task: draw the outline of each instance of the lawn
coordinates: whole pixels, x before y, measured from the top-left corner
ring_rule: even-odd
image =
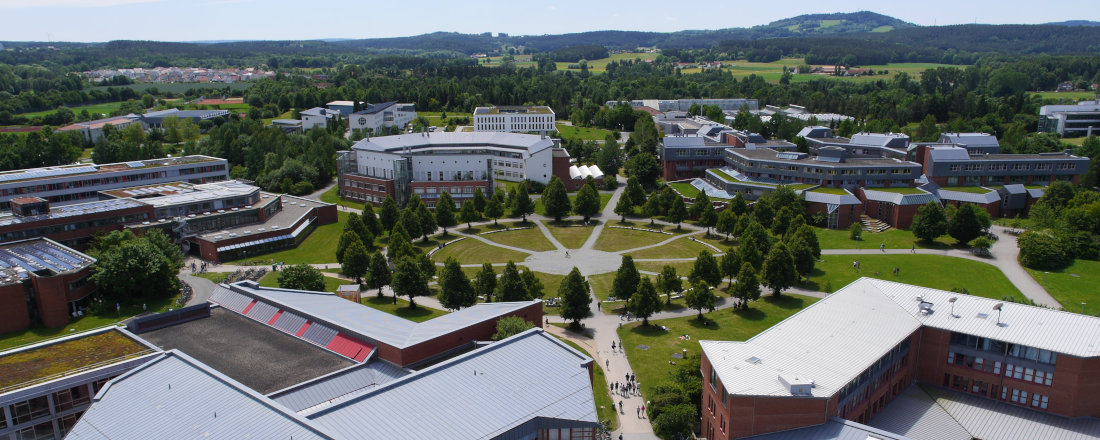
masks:
[[[1043,100],[1068,100],[1074,103],[1087,100],[1094,100],[1096,97],[1096,92],[1080,91],[1058,92],[1050,91],[1052,92],[1028,92],[1028,95],[1037,97]]]
[[[338,212],[338,222],[317,227],[298,247],[279,251],[267,254],[257,255],[241,258],[234,262],[253,262],[262,265],[275,261],[280,261],[290,265],[302,263],[313,264],[336,264],[336,248],[349,214],[345,212]]]
[[[415,309],[409,308],[409,302],[404,299],[398,298],[395,305],[392,296],[387,296],[379,297],[375,295],[371,295],[363,297],[362,304],[375,309],[415,322],[423,322],[447,314],[447,312],[431,308],[418,304]]]
[[[555,239],[568,249],[578,249],[584,244],[591,234],[593,226],[579,226],[561,227],[550,224],[546,225]]]
[[[919,240],[913,236],[911,231],[892,228],[879,233],[864,231],[861,240],[851,240],[847,229],[837,229],[815,228],[821,249],[872,249],[879,248],[881,244],[885,243],[887,249],[903,249],[912,248],[914,244],[920,249],[946,249],[952,247],[948,243],[951,238],[945,235],[930,243]]]
[[[632,252],[628,254],[634,258],[639,259],[664,258],[686,258],[697,257],[702,251],[715,252],[712,248],[693,241],[687,238],[677,239],[663,245]]]
[[[472,238],[469,238],[447,246],[433,255],[433,261],[444,262],[449,257],[453,257],[461,264],[504,263],[510,261],[521,262],[527,258],[529,254],[486,244]]]
[[[342,198],[337,194],[339,188],[335,186],[334,187],[323,193],[319,199],[323,202],[337,204],[341,206],[345,206],[358,211],[362,211],[364,208],[364,203],[353,201]]]
[[[324,291],[329,292],[335,292],[339,286],[347,284],[352,284],[352,281],[345,280],[333,277],[325,276],[324,278],[325,286]],[[260,287],[268,287],[279,288],[278,279],[281,273],[282,272],[270,272],[259,280]]]
[[[608,135],[613,133],[608,130],[596,128],[580,127],[565,124],[559,121],[556,125],[556,129],[563,139],[578,139],[588,141],[604,141]]]
[[[978,194],[984,194],[995,191],[989,188],[978,186],[955,186],[953,187],[941,187],[942,190],[947,190],[951,191],[971,193]]]
[[[86,105],[73,107],[69,107],[75,114],[79,115],[82,111],[87,110],[94,119],[102,118],[111,113],[118,110],[125,101],[112,102]],[[17,114],[16,116],[20,116],[30,118],[45,116],[54,113],[57,109],[40,111]]]
[[[823,187],[819,187],[809,191],[811,192],[828,194],[839,195],[850,195],[849,192],[842,188]]]
[[[593,295],[597,297],[601,301],[607,301],[612,290],[613,282],[617,272],[610,272],[602,274],[590,276],[588,277],[592,290]],[[657,280],[655,275],[642,274],[642,276],[647,277],[652,281]],[[612,311],[604,309],[605,313],[609,313]]]
[[[1048,293],[1061,303],[1064,309],[1071,312],[1088,314],[1094,316],[1100,314],[1100,262],[1096,261],[1077,259],[1072,265],[1064,269],[1055,271],[1046,271],[1026,269],[1035,280],[1046,289]]]
[[[595,405],[597,409],[598,419],[601,423],[606,420],[610,421],[608,428],[613,431],[618,428],[618,412],[614,409],[615,405],[611,397],[611,392],[603,368],[592,354],[574,342],[552,335],[571,347],[593,358],[593,389]]]
[[[744,341],[815,302],[816,298],[793,295],[784,295],[778,298],[767,296],[751,304],[749,309],[734,311],[730,309],[707,313],[705,325],[694,316],[652,321],[650,326],[642,326],[639,321],[625,325],[618,330],[619,337],[625,347],[630,364],[640,383],[644,394],[648,395],[655,385],[667,381],[675,367],[669,361],[679,362],[670,355],[685,352],[690,357],[699,357],[700,351],[699,340],[725,340]],[[645,345],[649,348],[643,350],[637,347]]]
[[[914,187],[875,187],[871,188],[866,188],[866,190],[884,192],[900,194],[906,195],[917,194],[925,194],[924,191]]]
[[[0,350],[38,342],[49,339],[65,336],[71,333],[80,332],[115,324],[136,315],[148,312],[155,313],[166,312],[170,307],[174,307],[179,294],[168,297],[160,298],[147,303],[135,302],[121,302],[121,310],[111,309],[100,314],[88,313],[82,317],[74,319],[64,326],[55,328],[46,328],[32,321],[32,327],[25,330],[0,334]]]
[[[817,263],[806,288],[826,292],[833,292],[863,276],[944,290],[963,288],[967,289],[971,295],[997,299],[1007,296],[1023,297],[1020,292],[995,266],[963,258],[934,255],[906,254],[904,255],[823,255],[821,261]],[[852,268],[852,262],[859,259],[861,268],[858,272]],[[895,267],[900,268],[900,273],[896,276],[891,273]]]
[[[691,198],[695,198],[698,194],[699,190],[690,184],[683,182],[673,182],[668,184],[671,188],[677,192],[682,196]]]
[[[443,112],[416,112],[418,117],[423,116],[428,119],[429,126],[444,127],[450,124],[441,117]],[[447,120],[454,118],[466,118],[470,119],[470,124],[472,124],[473,119],[471,113],[446,112]]]
[[[555,249],[555,246],[545,237],[540,229],[536,227],[528,228],[529,229],[493,233],[481,236],[484,238],[500,244],[526,249],[537,252],[550,251]]]
[[[605,227],[596,242],[594,248],[598,250],[613,252],[636,248],[644,246],[653,245],[676,237],[676,235],[669,235],[662,233],[619,228]]]
[[[689,275],[694,265],[694,261],[673,261],[669,262],[655,261],[636,261],[635,264],[638,270],[642,271],[643,270],[658,273],[662,271],[665,265],[669,265],[675,268],[678,276],[685,277]],[[684,287],[688,287],[688,283],[685,279],[683,282]]]

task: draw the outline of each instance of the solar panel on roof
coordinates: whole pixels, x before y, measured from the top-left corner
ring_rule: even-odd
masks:
[[[74,167],[51,169],[37,169],[20,172],[5,174],[0,175],[0,182],[4,182],[45,177],[51,177],[85,173],[94,172],[98,169],[93,166],[81,166],[79,167]]]
[[[131,162],[127,162],[126,165],[131,168],[140,168],[145,166],[144,162],[138,161],[135,161]]]

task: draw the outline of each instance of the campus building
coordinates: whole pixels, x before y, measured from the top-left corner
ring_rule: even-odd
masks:
[[[739,182],[762,183],[773,185],[782,184],[806,184],[837,188],[848,186],[887,187],[908,187],[920,174],[920,164],[889,158],[850,157],[845,149],[834,147],[822,147],[814,157],[806,153],[777,151],[768,148],[746,149],[729,148],[723,151],[727,166],[718,170],[707,170],[707,180],[724,187],[731,192],[737,190]]]
[[[339,118],[341,113],[336,110],[332,110],[320,107],[315,107],[300,112],[301,122],[301,129],[304,131],[315,127],[326,128],[329,120],[335,118]]]
[[[1100,128],[1100,97],[1096,100],[1082,101],[1075,105],[1045,105],[1040,107],[1039,116],[1040,117],[1038,130],[1042,132],[1058,133],[1064,137],[1075,137],[1086,136]]]
[[[217,117],[228,118],[229,114],[228,110],[209,109],[207,110],[190,110],[168,109],[167,110],[148,112],[141,116],[141,121],[149,128],[163,128],[165,119],[174,118],[181,120],[188,120],[196,125],[203,120],[210,120]]]
[[[417,117],[414,104],[391,102],[367,105],[364,109],[357,112],[346,112],[341,111],[341,115],[348,114],[349,130],[367,130],[373,133],[377,133],[385,127],[394,127],[402,129]],[[336,109],[343,109],[343,106],[336,106]]]
[[[1100,336],[1100,318],[868,278],[860,279],[746,341],[701,341],[703,383],[701,429],[707,439],[782,439],[799,429],[837,423],[837,418],[912,439],[1069,439],[1100,436],[1100,400],[1094,398],[1100,387],[1100,351],[1092,345]]]
[[[476,107],[473,113],[473,126],[475,132],[537,133],[545,134],[556,130],[556,116],[553,110],[547,106],[494,106],[492,107]]]
[[[18,170],[0,173],[0,210],[8,210],[12,199],[20,197],[40,197],[57,206],[99,199],[98,192],[140,185],[181,181],[195,183],[202,183],[227,179],[229,175],[227,161],[223,159],[198,155],[173,158],[153,159],[101,165],[89,164],[68,165]]]
[[[110,125],[115,129],[120,130],[134,124],[141,124],[141,120],[140,116],[133,114],[119,116],[83,122],[78,122],[58,128],[54,131],[61,132],[78,131],[87,143],[96,143],[103,139],[104,135],[104,127]]]
[[[843,148],[849,156],[862,157],[877,157],[894,158],[903,160],[907,159],[907,151],[909,144],[909,136],[899,133],[871,133],[863,132],[854,134],[851,138],[834,136],[830,128],[822,126],[810,126],[802,129],[796,136],[805,138],[808,143],[810,152],[817,154],[820,149],[828,147]]]
[[[667,181],[704,177],[706,169],[722,167],[725,163],[723,153],[729,145],[711,137],[695,134],[697,135],[688,135],[666,136],[663,140],[660,153],[662,168],[662,178]]]
[[[53,328],[65,325],[85,307],[96,287],[89,279],[95,259],[48,239],[36,239],[2,243],[0,247],[0,334],[25,329],[35,322]]]
[[[662,112],[677,111],[688,112],[692,105],[707,106],[709,105],[716,106],[725,111],[738,111],[743,108],[751,111],[759,109],[759,102],[757,99],[735,98],[706,98],[702,99],[690,98],[666,100],[656,99],[646,99],[626,101],[609,101],[605,103],[605,107],[612,108],[621,103],[626,103],[634,107],[647,107]]]
[[[571,161],[568,151],[562,148],[553,148],[552,153],[552,165],[553,175],[558,177],[562,182],[568,191],[574,191],[578,190],[591,178],[596,182],[597,189],[602,187],[602,183],[605,176],[602,170],[596,164],[590,165],[576,164]]]
[[[916,144],[916,161],[923,165],[923,172],[930,181],[942,186],[978,186],[982,185],[999,186],[1011,184],[1036,185],[1047,185],[1058,180],[1063,180],[1077,183],[1080,177],[1088,172],[1089,158],[1071,155],[1070,151],[1033,154],[1000,154],[994,153],[972,154],[969,147],[964,147],[951,144]]]
[[[551,139],[537,135],[487,132],[432,132],[368,138],[355,143],[350,151],[340,152],[338,158],[338,185],[342,197],[352,200],[379,204],[390,194],[400,206],[404,204],[412,194],[418,195],[429,207],[434,206],[440,194],[447,191],[459,204],[472,197],[475,189],[480,188],[486,195],[490,194],[495,181],[520,181],[527,179],[546,184],[553,173],[553,156],[554,144]]]

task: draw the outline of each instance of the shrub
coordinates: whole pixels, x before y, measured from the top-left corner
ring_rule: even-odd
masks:
[[[1072,262],[1072,258],[1067,251],[1065,244],[1045,231],[1028,231],[1020,234],[1018,241],[1020,252],[1019,261],[1026,267],[1045,270],[1062,268],[1067,266]]]

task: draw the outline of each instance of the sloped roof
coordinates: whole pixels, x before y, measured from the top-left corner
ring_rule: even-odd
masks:
[[[956,191],[940,188],[936,193],[941,200],[947,200],[964,202],[982,204],[986,204],[998,202],[1002,199],[997,191],[991,189],[984,193],[977,193],[962,191]]]
[[[929,202],[938,201],[935,195],[927,192],[916,194],[905,194],[893,192],[881,191],[877,191],[872,188],[863,188],[864,196],[869,200],[893,203],[896,205],[923,205]]]
[[[375,361],[365,364],[358,364],[270,394],[269,397],[295,411],[301,411],[324,404],[325,402],[357,392],[372,389],[409,374],[403,369],[383,361]]]
[[[146,438],[169,439],[220,438],[226,439],[263,438],[333,439],[295,413],[181,352],[171,350],[114,379],[95,397],[91,406],[81,417],[66,438],[79,440],[92,439]]]
[[[929,154],[933,161],[961,161],[970,160],[970,156],[965,148],[957,147],[935,146],[937,147],[931,147]]]
[[[824,423],[819,425],[747,437],[746,440],[915,440],[904,436],[865,425],[852,421],[836,417],[831,417]]]
[[[391,438],[421,439],[444,438],[467,439],[493,438],[533,419],[544,418],[575,421],[576,425],[594,426],[598,423],[588,366],[593,360],[537,328],[428,368],[365,393],[304,415],[316,424],[346,439]],[[424,414],[430,414],[430,423],[425,423]]]
[[[857,205],[862,203],[859,198],[850,193],[842,194],[834,194],[822,192],[817,192],[810,190],[802,192],[807,202],[821,203],[841,205]]]
[[[392,101],[388,102],[375,104],[370,104],[362,110],[352,113],[356,115],[371,114],[375,114],[384,110],[396,104],[396,101]]]
[[[943,133],[941,136],[941,142],[965,145],[971,147],[999,147],[999,141],[995,136],[985,133]]]
[[[432,132],[374,137],[361,140],[352,146],[352,150],[364,150],[400,154],[407,149],[414,153],[420,150],[467,150],[472,147],[479,148],[497,148],[534,154],[548,148],[553,148],[554,144],[551,139],[536,135],[500,132]]]

